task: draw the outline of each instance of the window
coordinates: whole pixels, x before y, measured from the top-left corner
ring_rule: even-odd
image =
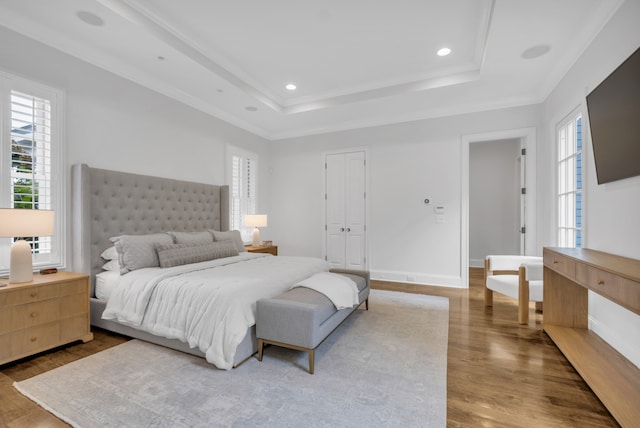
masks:
[[[64,222],[64,206],[61,189],[64,189],[64,176],[61,165],[62,146],[59,136],[61,134],[59,113],[61,109],[62,95],[59,91],[41,86],[15,77],[0,74],[0,133],[0,206],[18,209],[42,209],[53,210],[55,214],[55,222],[54,235],[50,237],[21,237],[31,244],[34,266],[51,266],[62,267],[64,263],[64,238],[61,226]],[[0,272],[4,273],[8,272],[12,239],[4,238],[0,240]]]
[[[228,166],[227,181],[230,186],[230,230],[240,230],[243,240],[246,242],[251,241],[253,228],[244,226],[244,214],[256,214],[257,194],[257,177],[258,159],[256,154],[232,146],[228,146]]]
[[[582,227],[582,207],[583,203],[582,194],[582,149],[583,145],[582,134],[582,118],[581,113],[573,114],[564,122],[559,125],[557,129],[557,235],[557,242],[559,247],[572,247],[581,248],[583,240]]]

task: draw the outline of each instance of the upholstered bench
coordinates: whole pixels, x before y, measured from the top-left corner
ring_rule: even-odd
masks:
[[[323,294],[311,289],[302,287],[294,288],[276,297],[257,301],[256,328],[256,335],[258,339],[258,360],[262,361],[264,346],[269,344],[308,352],[309,372],[313,375],[314,369],[315,349],[354,311],[364,302],[368,311],[368,298],[370,290],[370,277],[368,271],[333,269],[332,272],[346,276],[354,281],[358,289],[358,304],[351,308],[337,310],[333,303]]]

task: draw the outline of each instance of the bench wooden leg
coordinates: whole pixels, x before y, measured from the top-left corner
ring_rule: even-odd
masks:
[[[308,349],[309,368],[309,370],[310,374],[314,374],[314,368],[315,350],[313,349],[309,350]]]
[[[263,351],[264,343],[262,339],[258,339],[258,360],[261,361],[262,361],[263,355]]]

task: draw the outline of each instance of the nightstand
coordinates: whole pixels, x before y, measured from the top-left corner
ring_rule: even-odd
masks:
[[[2,364],[41,352],[59,346],[79,340],[86,342],[93,339],[93,335],[90,331],[89,306],[89,279],[87,275],[69,272],[59,272],[54,274],[42,275],[35,274],[32,282],[13,284],[0,288],[0,364]],[[9,279],[2,279],[3,283]]]
[[[255,253],[267,253],[276,256],[278,255],[278,247],[277,245],[265,246],[254,247],[251,245],[245,245],[245,247],[248,252]]]

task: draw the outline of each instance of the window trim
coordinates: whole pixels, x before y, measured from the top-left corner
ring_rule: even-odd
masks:
[[[556,124],[554,128],[554,152],[553,160],[555,179],[553,193],[555,210],[554,221],[554,234],[556,245],[561,247],[561,230],[572,229],[580,232],[580,247],[584,248],[586,244],[585,227],[585,197],[586,171],[585,165],[587,142],[587,131],[588,125],[586,116],[582,104],[574,109],[560,120]],[[571,158],[576,159],[580,156],[580,168],[581,186],[572,190],[560,192],[560,166],[561,162],[560,155],[560,132],[562,128],[566,128],[570,122],[576,123],[579,117],[581,120],[581,150],[575,152],[568,156],[565,156],[564,160]],[[580,194],[580,225],[573,227],[561,226],[559,219],[561,206],[560,201],[560,197],[569,193]],[[574,236],[573,247],[577,246],[576,237]],[[577,137],[577,126],[574,133]],[[576,177],[574,173],[573,177],[574,181]]]
[[[65,95],[62,90],[10,74],[0,70],[0,149],[2,156],[0,156],[0,179],[2,183],[10,182],[11,172],[10,162],[3,161],[11,159],[11,91],[16,91],[25,94],[49,100],[51,107],[51,164],[52,168],[51,183],[52,204],[51,209],[55,211],[54,224],[54,233],[52,237],[52,251],[49,257],[34,257],[33,264],[34,269],[55,267],[63,269],[67,267],[68,253],[67,218],[68,211],[66,190],[67,178],[65,162],[66,145],[64,135],[64,117]],[[9,266],[11,238],[0,238],[0,275],[7,275],[9,271]],[[10,192],[0,192],[0,207],[11,207]]]

